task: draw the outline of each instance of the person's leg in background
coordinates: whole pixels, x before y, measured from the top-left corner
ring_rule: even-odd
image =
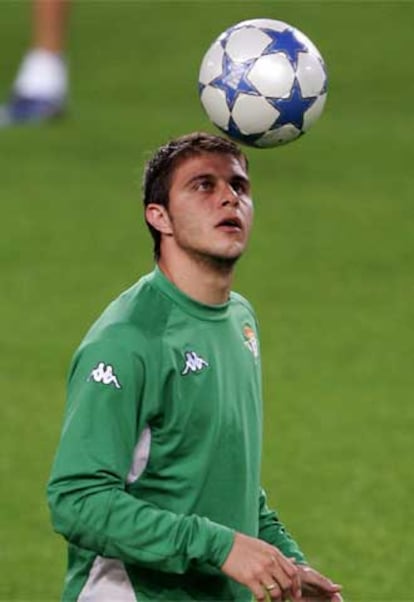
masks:
[[[9,100],[0,110],[0,125],[10,125],[16,123],[37,122],[51,119],[64,113],[68,90],[68,70],[64,56],[69,17],[69,0],[33,0],[32,7],[32,45],[22,60],[12,87],[12,92]]]

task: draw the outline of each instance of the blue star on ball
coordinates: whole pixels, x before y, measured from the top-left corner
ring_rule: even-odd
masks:
[[[280,52],[286,54],[296,70],[299,52],[307,52],[307,47],[297,39],[293,30],[288,28],[280,32],[270,29],[262,29],[272,40],[262,54],[268,54]]]
[[[317,96],[305,98],[302,95],[299,84],[296,78],[292,87],[290,97],[281,99],[267,98],[267,101],[280,113],[273,127],[279,127],[288,124],[293,124],[297,129],[302,130],[304,118],[304,113],[313,105],[317,98]]]
[[[222,74],[209,83],[210,85],[223,91],[226,96],[226,101],[230,110],[233,108],[237,98],[240,93],[258,96],[261,95],[248,79],[247,75],[254,61],[254,59],[243,62],[236,62],[231,59],[226,52],[223,55]]]

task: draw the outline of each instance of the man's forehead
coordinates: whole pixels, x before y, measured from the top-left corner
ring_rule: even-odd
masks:
[[[200,173],[228,171],[235,174],[247,178],[247,167],[243,156],[238,157],[230,153],[216,152],[203,152],[183,157],[178,160],[175,166],[173,176],[183,176],[200,171]]]

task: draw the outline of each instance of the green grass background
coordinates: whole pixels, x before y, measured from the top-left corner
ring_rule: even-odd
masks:
[[[201,57],[216,35],[239,20],[262,16],[286,20],[306,32],[322,51],[331,73],[329,99],[323,119],[301,140],[278,150],[249,150],[256,208],[256,225],[249,252],[239,265],[235,288],[252,300],[260,318],[265,385],[265,436],[263,479],[272,502],[315,566],[343,584],[347,602],[414,601],[413,542],[414,510],[413,447],[414,397],[414,326],[413,91],[412,33],[414,6],[412,2],[254,1],[81,1],[74,3],[68,49],[71,69],[70,111],[66,119],[54,125],[0,131],[1,416],[0,600],[58,600],[65,566],[65,545],[49,526],[44,490],[61,425],[66,371],[70,356],[89,324],[115,295],[152,267],[151,244],[141,217],[139,182],[144,161],[156,146],[170,137],[196,129],[212,130],[200,107],[195,87]],[[29,38],[29,3],[3,0],[0,7],[0,92],[4,98]]]

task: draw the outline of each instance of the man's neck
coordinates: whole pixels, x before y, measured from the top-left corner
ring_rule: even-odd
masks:
[[[198,260],[185,256],[180,258],[179,262],[171,260],[165,260],[161,257],[158,263],[158,267],[169,280],[180,290],[188,296],[199,302],[210,305],[215,305],[222,304],[228,301],[231,288],[233,273],[233,266],[221,265],[220,262]]]

